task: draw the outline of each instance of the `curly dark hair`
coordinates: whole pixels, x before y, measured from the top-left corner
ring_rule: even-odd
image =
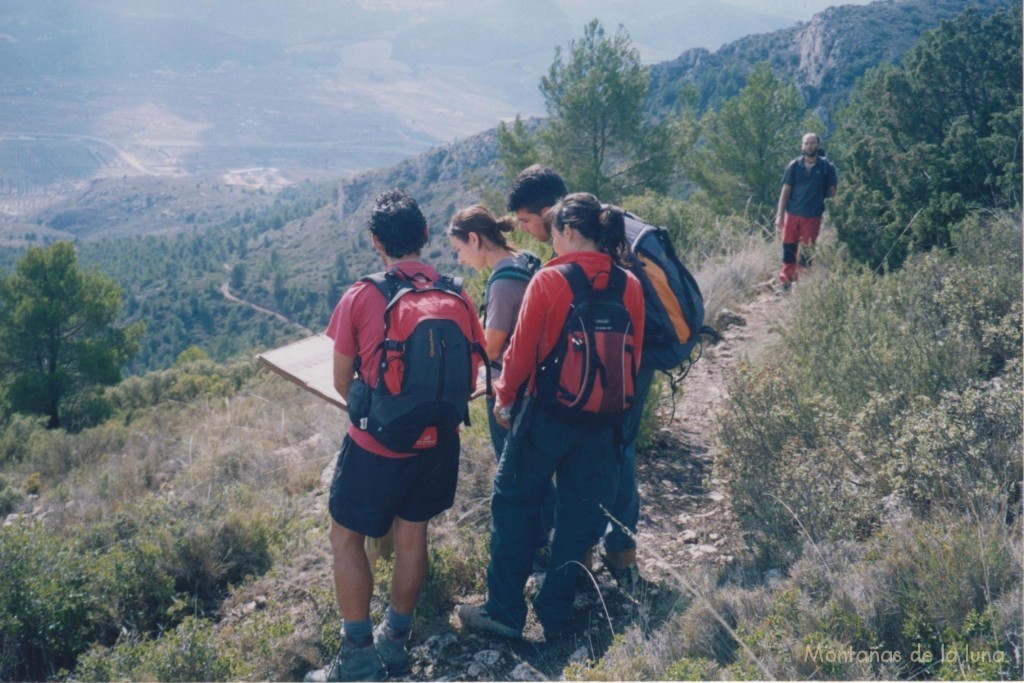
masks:
[[[428,240],[427,223],[416,201],[402,190],[394,189],[383,192],[377,197],[369,221],[369,229],[381,244],[387,256],[393,258],[419,253]]]
[[[540,214],[543,209],[551,207],[560,199],[568,193],[564,180],[554,170],[538,164],[534,164],[521,171],[513,182],[507,201],[507,210],[514,213],[520,209],[525,209],[531,213]]]

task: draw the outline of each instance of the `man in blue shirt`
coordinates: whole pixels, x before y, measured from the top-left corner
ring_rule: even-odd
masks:
[[[825,207],[824,200],[835,196],[837,189],[837,169],[820,152],[820,137],[814,133],[806,133],[802,139],[802,155],[791,162],[786,168],[776,216],[776,226],[783,234],[783,267],[779,277],[784,289],[788,289],[797,276],[797,257],[799,245],[813,246],[818,236]]]

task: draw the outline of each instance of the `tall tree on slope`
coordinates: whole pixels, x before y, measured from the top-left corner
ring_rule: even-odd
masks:
[[[115,281],[102,273],[83,271],[78,267],[76,251],[70,242],[58,242],[46,248],[30,248],[19,261],[13,274],[0,277],[0,368],[10,406],[14,411],[47,415],[49,428],[66,427],[65,411],[75,412],[98,386],[115,384],[119,381],[122,366],[136,352],[143,329],[142,322],[123,327],[114,326],[121,302],[121,289]]]

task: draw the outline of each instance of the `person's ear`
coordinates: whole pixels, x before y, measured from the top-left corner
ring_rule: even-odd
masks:
[[[382,256],[386,253],[383,245],[380,241],[376,235],[371,232],[371,237],[372,243],[374,247]]]

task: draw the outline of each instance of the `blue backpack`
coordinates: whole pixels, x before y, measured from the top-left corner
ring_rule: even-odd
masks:
[[[718,338],[714,329],[704,325],[704,300],[697,282],[679,259],[666,229],[647,224],[627,211],[625,218],[625,232],[633,260],[632,271],[641,282],[645,304],[645,319],[643,353],[643,363],[666,372],[688,362],[703,333]]]

